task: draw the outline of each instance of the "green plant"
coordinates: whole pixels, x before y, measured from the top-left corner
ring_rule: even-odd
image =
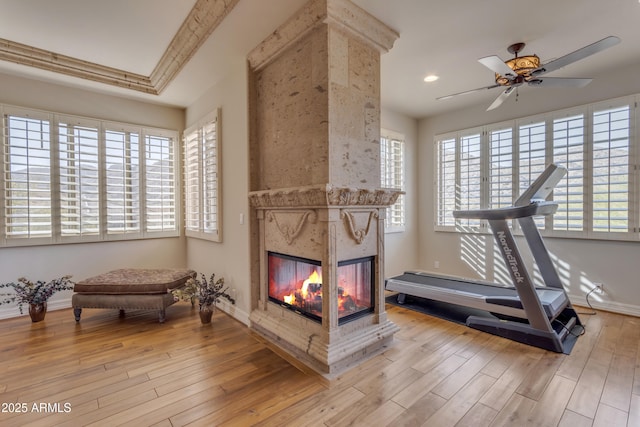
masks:
[[[212,273],[208,281],[205,275],[201,273],[201,279],[195,278],[189,279],[183,287],[172,291],[174,296],[177,300],[190,301],[193,305],[195,299],[198,299],[200,309],[214,305],[218,302],[220,298],[224,298],[235,305],[235,299],[227,292],[228,288],[224,286],[224,278],[215,279],[215,274]]]
[[[21,314],[23,313],[23,304],[41,304],[46,302],[55,292],[66,290],[73,290],[74,286],[73,282],[69,280],[72,276],[68,275],[57,279],[52,280],[48,282],[40,281],[33,282],[23,277],[19,278],[17,283],[13,282],[4,284],[0,284],[0,288],[11,288],[15,291],[12,293],[0,293],[0,305],[4,304],[17,303]]]

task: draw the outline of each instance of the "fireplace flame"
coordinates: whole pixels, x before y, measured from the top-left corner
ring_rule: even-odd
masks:
[[[310,296],[309,285],[312,284],[321,285],[322,281],[321,277],[315,269],[306,280],[304,280],[300,289],[299,292],[293,291],[288,295],[283,295],[283,301],[287,304],[291,305],[295,305],[297,301],[296,294],[301,301],[300,302],[307,300]],[[313,292],[317,292],[317,289],[310,291]]]
[[[300,292],[303,299],[307,299],[309,296],[309,284],[313,283],[314,284],[322,284],[322,280],[318,273],[317,274],[317,270],[314,270],[309,277],[309,278],[303,281],[303,284]]]

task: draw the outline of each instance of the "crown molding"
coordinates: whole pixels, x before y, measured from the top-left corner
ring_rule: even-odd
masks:
[[[192,57],[240,0],[198,0],[195,4],[149,77],[151,83],[159,94],[173,79]]]
[[[30,46],[4,39],[0,39],[0,60],[11,62],[84,79],[153,94],[158,94],[148,77],[123,70],[113,68]]]
[[[193,8],[185,19],[150,76],[146,76],[119,69],[98,64],[27,45],[4,39],[0,39],[0,60],[7,61],[44,70],[150,94],[159,95],[177,75],[222,21],[240,0],[197,0]]]

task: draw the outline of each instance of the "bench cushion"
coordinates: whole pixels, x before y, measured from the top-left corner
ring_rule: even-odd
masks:
[[[74,287],[74,292],[82,294],[125,295],[136,295],[165,294],[171,290],[180,287],[190,278],[195,277],[196,272],[188,269],[118,269],[77,282]]]

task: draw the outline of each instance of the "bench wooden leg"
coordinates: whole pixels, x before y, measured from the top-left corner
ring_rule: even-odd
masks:
[[[82,309],[80,308],[74,308],[74,314],[76,322],[78,322],[80,321]]]
[[[159,323],[164,323],[165,321],[165,319],[166,313],[164,309],[163,310],[159,310]]]

